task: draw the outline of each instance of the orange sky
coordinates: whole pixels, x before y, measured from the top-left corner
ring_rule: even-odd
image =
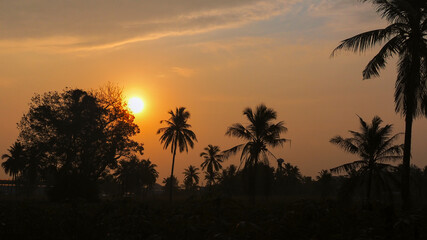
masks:
[[[395,62],[391,61],[380,78],[362,81],[362,70],[374,52],[363,54],[343,53],[332,59],[328,57],[339,41],[363,31],[385,26],[370,5],[351,0],[234,0],[200,1],[196,0],[126,1],[59,1],[36,0],[24,2],[10,1],[1,3],[0,12],[0,154],[4,153],[17,137],[16,124],[27,110],[32,94],[73,87],[87,89],[99,88],[109,82],[117,83],[128,96],[139,95],[145,102],[145,110],[135,117],[143,132],[135,138],[145,144],[145,158],[149,158],[159,167],[160,181],[170,173],[171,152],[163,150],[156,133],[162,119],[167,119],[169,110],[184,105],[191,113],[190,123],[199,140],[194,149],[177,157],[175,174],[181,179],[183,170],[190,164],[201,165],[200,152],[209,144],[218,145],[224,150],[240,142],[224,135],[227,127],[236,122],[244,122],[243,109],[264,103],[278,112],[278,120],[283,120],[289,131],[284,137],[292,139],[292,145],[273,150],[274,154],[299,167],[304,175],[315,176],[318,172],[355,159],[329,143],[329,139],[337,134],[347,136],[347,129],[358,130],[357,114],[369,121],[377,114],[387,123],[394,123],[396,132],[403,131],[404,121],[394,111],[393,99],[395,76]],[[412,162],[422,167],[426,165],[427,148],[424,146],[427,134],[426,120],[420,119],[414,123]],[[238,158],[231,158],[223,165],[238,164]],[[7,178],[1,170],[0,178]]]

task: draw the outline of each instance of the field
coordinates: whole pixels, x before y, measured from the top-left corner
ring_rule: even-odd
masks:
[[[329,239],[427,239],[427,208],[422,208],[405,215],[388,206],[376,205],[370,210],[365,210],[357,204],[351,205],[329,200],[295,200],[259,198],[254,202],[243,198],[239,199],[213,197],[199,198],[177,199],[173,204],[161,199],[147,201],[126,199],[113,201],[53,203],[44,201],[16,201],[4,200],[0,202],[0,239]]]

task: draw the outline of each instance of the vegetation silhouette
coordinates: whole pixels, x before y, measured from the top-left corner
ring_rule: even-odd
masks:
[[[240,123],[236,123],[229,127],[226,132],[227,136],[235,137],[247,141],[243,143],[224,151],[224,157],[228,157],[235,154],[239,151],[241,151],[240,162],[240,167],[243,163],[245,171],[249,171],[249,183],[250,189],[249,191],[252,196],[255,196],[255,189],[257,168],[263,164],[268,165],[268,155],[275,156],[267,148],[281,146],[289,140],[287,139],[279,137],[281,133],[285,133],[287,130],[282,121],[275,123],[271,122],[277,118],[277,112],[270,108],[268,108],[263,104],[261,104],[255,108],[255,113],[251,108],[247,108],[242,112],[249,122],[248,126],[244,126]]]
[[[412,128],[413,120],[419,116],[427,114],[427,90],[426,83],[427,69],[426,65],[427,51],[427,41],[426,37],[427,33],[427,1],[421,0],[395,0],[391,1],[377,0],[360,0],[363,2],[371,2],[376,8],[378,14],[390,24],[390,25],[383,29],[379,29],[362,33],[342,41],[340,45],[332,52],[332,56],[342,49],[357,52],[363,52],[378,45],[384,44],[377,54],[368,64],[363,71],[363,79],[379,76],[379,70],[385,67],[388,59],[395,55],[399,56],[395,93],[395,110],[405,116],[405,133],[402,178],[402,189],[401,191],[404,209],[409,209],[411,204],[410,195],[410,168]]]
[[[183,175],[184,173],[184,186],[187,191],[193,192],[198,189],[197,188],[199,183],[200,178],[199,177],[199,173],[198,170],[200,169],[192,165],[189,165],[189,167],[185,169],[184,170]]]
[[[164,185],[164,191],[169,191],[170,193],[171,189],[173,192],[178,192],[180,190],[179,186],[179,182],[175,175],[171,177],[165,178],[164,178],[162,182]],[[170,202],[170,197],[169,199]],[[170,196],[170,194],[168,195]]]
[[[348,172],[355,171],[355,174],[359,177],[367,177],[366,186],[366,201],[369,207],[371,203],[372,185],[374,178],[386,187],[387,179],[384,179],[384,174],[391,170],[395,170],[395,167],[385,162],[402,160],[403,144],[395,145],[395,142],[400,134],[391,135],[392,129],[392,125],[390,124],[381,127],[382,120],[376,115],[372,120],[371,124],[366,123],[360,116],[360,132],[350,130],[352,137],[348,138],[344,138],[340,136],[335,136],[329,141],[341,148],[345,151],[354,154],[356,154],[362,159],[330,169],[332,173]]]
[[[52,199],[59,200],[74,198],[98,199],[98,184],[102,177],[109,174],[111,170],[117,169],[117,160],[134,152],[138,152],[142,154],[143,146],[130,138],[140,132],[138,126],[133,122],[134,118],[127,109],[123,101],[120,89],[111,85],[97,91],[89,92],[79,89],[68,89],[61,93],[55,92],[49,92],[42,95],[37,94],[32,99],[29,110],[18,125],[20,131],[18,140],[22,157],[13,156],[9,161],[16,161],[18,168],[13,170],[13,174],[21,173],[21,177],[29,190],[34,189],[40,182],[49,186],[49,194]],[[7,162],[5,167],[10,167]]]
[[[157,132],[157,134],[162,134],[160,140],[164,145],[164,150],[171,146],[171,151],[173,155],[172,160],[171,175],[169,179],[174,180],[173,176],[175,160],[176,153],[177,149],[181,152],[185,151],[188,152],[188,145],[192,148],[194,147],[194,141],[198,141],[197,140],[195,133],[189,129],[191,125],[187,123],[187,122],[190,117],[190,112],[186,111],[185,107],[176,108],[175,112],[171,111],[167,112],[171,115],[169,119],[160,121],[160,123],[166,123],[168,127],[160,128]],[[172,201],[172,187],[176,184],[170,184],[170,193],[169,200]]]
[[[202,170],[206,170],[206,180],[208,181],[208,185],[211,186],[213,182],[214,184],[216,177],[217,179],[217,173],[222,167],[221,163],[224,161],[224,157],[221,153],[220,149],[218,146],[214,146],[210,144],[209,143],[208,147],[204,148],[204,152],[200,153],[200,158],[201,156],[204,160],[205,161],[201,164]]]
[[[117,169],[114,174],[117,180],[122,186],[122,190],[123,194],[129,194],[131,193],[139,195],[143,194],[144,195],[153,187],[159,175],[158,171],[154,168],[158,167],[149,160],[139,160],[137,156],[133,155],[126,160],[124,159],[119,161],[119,165]]]
[[[15,194],[17,191],[17,179],[22,173],[22,172],[25,168],[26,160],[25,151],[22,144],[19,142],[15,142],[8,150],[9,154],[3,154],[1,158],[6,160],[1,164],[6,174],[8,174],[12,176],[12,181],[15,182]]]

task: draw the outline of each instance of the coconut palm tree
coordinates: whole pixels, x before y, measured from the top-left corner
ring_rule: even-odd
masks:
[[[249,122],[248,126],[244,126],[240,123],[236,123],[227,129],[226,135],[242,139],[246,142],[224,151],[224,157],[228,157],[231,155],[235,154],[239,151],[242,151],[240,159],[240,165],[244,164],[245,167],[254,166],[261,162],[268,163],[268,159],[267,154],[271,154],[267,147],[273,147],[282,146],[289,139],[280,138],[280,133],[285,133],[287,130],[282,121],[275,123],[271,122],[277,118],[277,112],[270,108],[268,108],[263,104],[256,107],[255,112],[250,108],[246,108],[243,113]]]
[[[365,52],[368,48],[372,48],[378,45],[383,44],[376,56],[370,61],[363,71],[363,79],[379,76],[379,70],[385,68],[388,59],[395,55],[399,56],[395,93],[395,110],[405,116],[405,134],[403,160],[402,183],[402,195],[403,205],[406,209],[410,207],[410,195],[409,190],[412,124],[414,119],[422,114],[426,114],[427,106],[427,92],[426,79],[427,64],[426,60],[427,56],[427,1],[423,0],[360,0],[363,2],[370,2],[374,4],[378,14],[390,24],[387,27],[362,33],[342,41],[340,45],[333,51],[332,55],[341,50],[350,50],[356,52]]]
[[[273,147],[281,146],[289,140],[287,139],[279,137],[281,133],[285,133],[287,130],[282,121],[275,123],[272,122],[277,119],[277,112],[270,108],[268,108],[263,104],[256,107],[255,112],[250,108],[247,108],[242,112],[249,122],[249,124],[245,126],[240,123],[236,123],[227,129],[226,135],[244,140],[245,142],[229,149],[224,152],[224,157],[228,157],[241,151],[240,162],[240,166],[243,164],[245,168],[249,168],[253,169],[250,184],[254,195],[256,172],[257,165],[261,163],[268,164],[268,154],[273,155],[268,148]]]
[[[187,123],[190,116],[190,112],[186,111],[185,107],[176,108],[175,112],[171,111],[167,112],[172,116],[167,120],[163,120],[159,123],[166,123],[168,127],[160,128],[157,132],[157,134],[162,134],[160,140],[165,150],[170,146],[171,152],[173,155],[172,159],[172,163],[171,174],[170,179],[174,180],[173,176],[175,159],[177,149],[181,152],[185,151],[188,152],[188,145],[192,148],[194,147],[194,141],[198,141],[197,140],[195,133],[188,129],[192,126]],[[169,184],[170,188],[170,201],[172,201],[172,190],[174,183]]]
[[[23,172],[25,167],[25,153],[23,145],[19,142],[15,142],[8,150],[9,154],[3,154],[1,158],[6,160],[0,165],[4,168],[5,173],[10,175],[15,185],[15,187],[17,186],[16,179],[19,175],[19,174]]]
[[[186,169],[185,168],[183,173],[184,175],[184,184],[187,190],[192,190],[198,185],[199,181],[199,173],[198,170],[200,169],[192,165],[188,165],[190,166]]]
[[[222,167],[221,163],[224,161],[223,156],[224,155],[220,153],[220,149],[218,146],[214,146],[210,144],[209,143],[208,147],[204,148],[205,152],[200,153],[200,156],[204,158],[204,162],[201,164],[202,170],[206,170],[210,175],[214,175],[213,173],[218,171],[223,168]]]
[[[350,153],[358,155],[360,158],[359,160],[336,167],[329,170],[333,173],[339,173],[343,171],[350,172],[357,171],[358,175],[367,176],[366,195],[366,199],[368,204],[370,203],[371,195],[371,189],[374,176],[379,176],[382,172],[396,168],[386,163],[387,162],[399,160],[402,159],[403,145],[394,145],[394,143],[400,134],[391,135],[392,131],[392,126],[391,124],[381,127],[382,120],[376,115],[372,120],[371,124],[367,124],[363,119],[359,117],[360,123],[361,125],[360,132],[354,131],[349,131],[353,137],[345,138],[340,136],[336,136],[331,139],[330,142]]]

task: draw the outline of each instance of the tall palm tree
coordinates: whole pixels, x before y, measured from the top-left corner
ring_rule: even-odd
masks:
[[[281,146],[289,140],[287,139],[279,137],[281,133],[285,133],[287,130],[282,121],[275,123],[272,122],[277,119],[277,114],[275,110],[268,108],[263,103],[256,107],[255,112],[250,108],[247,108],[242,112],[249,122],[249,124],[245,126],[240,123],[236,123],[227,129],[226,135],[239,138],[246,142],[224,151],[224,157],[228,157],[241,151],[240,162],[240,166],[244,163],[244,167],[253,169],[251,178],[252,183],[250,183],[254,195],[255,188],[256,168],[259,163],[264,163],[268,164],[268,154],[273,155],[269,150],[268,147],[274,147]]]
[[[363,2],[372,2],[376,7],[377,13],[390,24],[385,28],[362,33],[342,41],[340,45],[333,51],[332,56],[338,51],[343,49],[358,52],[363,52],[380,44],[384,44],[377,54],[368,64],[363,71],[363,79],[379,76],[379,70],[385,68],[388,59],[395,55],[399,56],[395,95],[395,110],[405,116],[405,135],[403,159],[402,186],[402,198],[404,208],[409,208],[410,204],[410,195],[409,190],[412,124],[414,119],[422,114],[426,114],[427,106],[427,88],[426,84],[427,68],[427,64],[426,60],[427,56],[427,1],[423,0],[360,0]]]
[[[197,140],[195,133],[188,129],[192,126],[186,122],[190,116],[190,112],[186,111],[185,107],[176,108],[175,112],[171,111],[167,112],[172,116],[167,120],[163,120],[159,123],[166,123],[168,127],[160,128],[157,132],[157,134],[162,134],[160,140],[163,145],[164,149],[166,149],[170,146],[171,151],[173,155],[172,160],[172,164],[170,180],[174,180],[173,176],[175,159],[177,149],[181,152],[185,151],[188,152],[188,145],[192,148],[194,147],[194,141],[198,141]],[[170,201],[172,201],[172,188],[175,184],[170,184]]]
[[[200,169],[192,165],[188,165],[190,166],[186,169],[185,168],[183,173],[184,175],[184,185],[185,185],[187,189],[192,189],[199,184],[199,174],[198,170]]]
[[[6,160],[0,165],[4,168],[5,173],[10,175],[11,176],[16,188],[17,185],[16,180],[17,176],[24,171],[25,165],[25,151],[23,145],[19,142],[15,142],[8,150],[9,154],[3,154],[1,158]]]
[[[331,139],[330,142],[350,153],[357,154],[360,158],[359,160],[336,167],[329,170],[333,173],[339,173],[343,171],[349,172],[356,171],[361,175],[367,176],[366,197],[368,204],[370,203],[372,182],[374,175],[379,175],[380,173],[395,168],[385,162],[400,160],[402,156],[403,145],[394,145],[394,143],[400,134],[391,135],[392,130],[392,126],[391,124],[381,127],[382,120],[376,115],[372,120],[372,124],[367,124],[363,119],[359,117],[361,126],[360,132],[354,131],[349,131],[353,137],[348,138],[344,138],[340,136],[336,136]]]
[[[206,170],[210,175],[213,175],[213,173],[218,171],[223,168],[222,167],[221,163],[224,161],[223,156],[224,155],[220,153],[220,149],[218,146],[214,146],[210,144],[209,143],[208,147],[204,148],[205,152],[200,153],[200,156],[204,158],[204,162],[201,164],[202,170]]]

